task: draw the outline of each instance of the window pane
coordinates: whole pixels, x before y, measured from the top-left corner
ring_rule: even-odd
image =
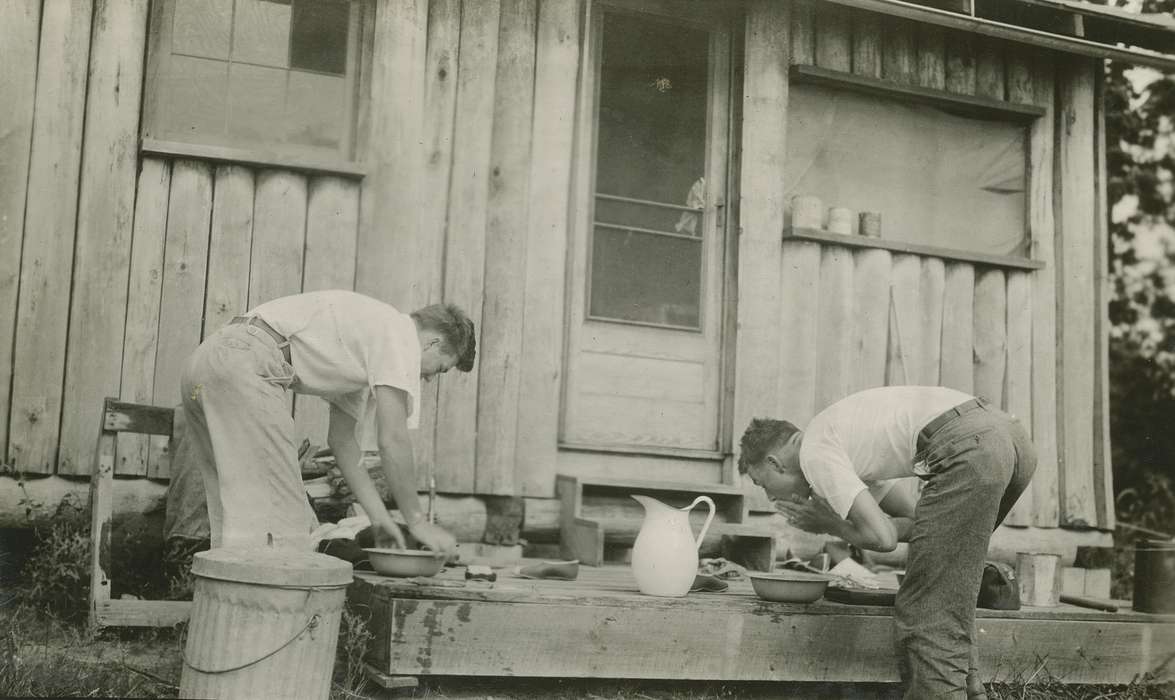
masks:
[[[705,31],[649,18],[610,13],[604,15],[599,91],[596,175],[595,225],[591,259],[589,312],[592,317],[696,328],[700,326],[702,208],[706,197],[704,176],[707,126],[709,38]],[[631,231],[624,228],[648,229],[672,235]]]
[[[1000,255],[1026,256],[1026,128],[1022,125],[960,116],[938,108],[825,87],[793,84],[790,92],[787,143],[787,197],[804,193],[822,198],[826,207],[839,206],[881,213],[883,238]]]
[[[225,133],[228,84],[228,64],[220,61],[178,56],[174,56],[167,65],[167,70],[158,76],[157,88],[161,93],[160,106],[162,130],[169,134],[185,135],[192,134],[205,134],[223,137]]]
[[[232,60],[282,68],[289,67],[289,56],[291,10],[289,5],[267,0],[236,0]]]
[[[286,127],[289,140],[296,143],[317,147],[338,148],[342,142],[344,117],[347,112],[345,101],[345,78],[298,71],[290,71],[289,76],[289,86],[286,111]]]
[[[350,8],[348,2],[341,0],[295,0],[293,7],[293,21],[291,45],[291,65],[295,68],[339,75],[343,75],[346,69],[347,47]]]
[[[285,132],[282,124],[285,111],[285,94],[288,71],[243,64],[232,64],[230,68],[229,117],[229,134],[239,139],[260,143],[272,140],[280,140]]]
[[[233,0],[185,0],[175,3],[172,25],[172,49],[174,53],[207,58],[228,59]]]
[[[593,239],[590,310],[593,317],[694,328],[700,327],[699,306],[699,282],[701,274],[701,240],[625,231],[596,226]]]
[[[626,15],[606,14],[604,26],[599,107],[597,191],[602,193],[684,205],[694,183],[704,174],[708,63],[708,37],[705,31]]]

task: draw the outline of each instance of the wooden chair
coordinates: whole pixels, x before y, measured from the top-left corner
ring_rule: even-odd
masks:
[[[188,619],[191,603],[186,601],[111,600],[111,536],[113,517],[113,496],[116,435],[121,432],[165,436],[170,437],[173,431],[174,409],[121,402],[113,398],[105,398],[95,468],[92,475],[90,492],[92,556],[90,598],[90,624],[94,627],[119,626],[139,626],[158,627],[171,626]]]

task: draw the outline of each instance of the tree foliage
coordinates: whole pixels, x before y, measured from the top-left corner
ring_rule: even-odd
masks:
[[[1175,312],[1175,76],[1149,73],[1118,62],[1108,62],[1105,102],[1107,154],[1107,180],[1110,222],[1109,258],[1112,287],[1110,303],[1110,381],[1113,458],[1119,514],[1126,521],[1156,529],[1175,530],[1175,503],[1172,499],[1175,446]],[[1175,0],[1144,0],[1143,12],[1173,12]]]

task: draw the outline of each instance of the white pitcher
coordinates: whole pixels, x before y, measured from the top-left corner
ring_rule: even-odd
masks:
[[[671,507],[649,496],[632,495],[645,509],[645,518],[632,550],[632,567],[640,592],[649,595],[667,597],[682,597],[688,593],[697,573],[699,548],[715,514],[715,504],[708,496],[699,496],[688,506],[679,509]],[[710,511],[698,536],[694,538],[689,521],[689,512],[702,501],[708,504]]]

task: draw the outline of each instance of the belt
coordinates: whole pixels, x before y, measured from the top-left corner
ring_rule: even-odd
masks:
[[[271,326],[258,316],[237,316],[230,320],[229,324],[242,324],[259,328],[265,332],[274,340],[287,363],[292,365],[289,340],[274,330]]]
[[[926,424],[919,434],[917,441],[917,451],[921,452],[937,432],[953,419],[966,413],[986,407],[986,402],[979,398],[975,398],[962,403],[944,412]]]

